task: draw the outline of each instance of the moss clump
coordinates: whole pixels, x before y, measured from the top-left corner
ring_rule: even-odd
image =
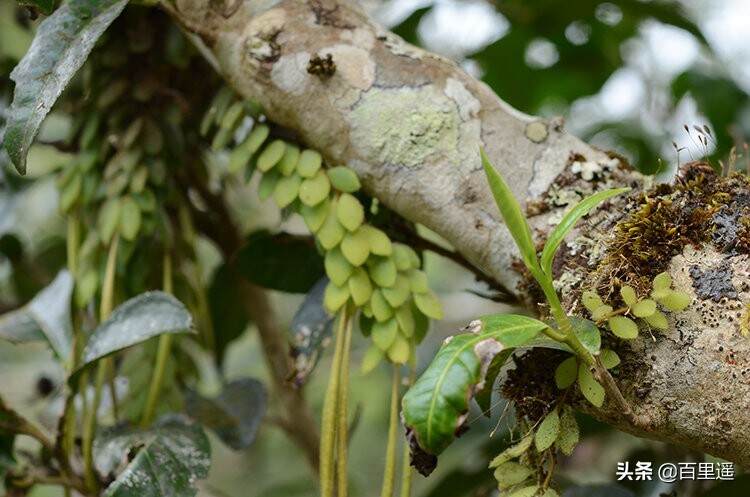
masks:
[[[735,173],[727,177],[717,175],[707,162],[696,162],[683,165],[673,185],[660,185],[638,194],[625,217],[616,225],[613,237],[606,243],[605,256],[592,276],[593,286],[602,295],[617,298],[619,287],[625,284],[634,287],[639,295],[647,294],[654,276],[667,269],[672,258],[682,252],[685,246],[690,244],[697,248],[704,244],[711,243],[720,251],[727,253],[750,253],[750,229],[746,220],[750,217],[750,181],[746,175]]]

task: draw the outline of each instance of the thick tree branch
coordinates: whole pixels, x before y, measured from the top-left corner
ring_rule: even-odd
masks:
[[[542,240],[567,205],[596,190],[624,184],[640,188],[645,181],[616,158],[597,150],[563,131],[562,121],[537,119],[514,110],[497,97],[487,86],[464,73],[455,63],[410,45],[373,23],[355,4],[342,0],[285,0],[271,3],[260,0],[246,0],[233,10],[213,0],[179,0],[167,9],[180,23],[204,41],[207,55],[237,92],[260,103],[271,120],[295,131],[304,142],[321,151],[331,164],[347,164],[358,172],[367,191],[408,220],[424,224],[450,242],[467,260],[527,302],[535,305],[534,294],[514,266],[517,250],[497,214],[480,165],[478,149],[483,146],[518,198],[525,199],[538,236]],[[684,318],[672,319],[670,328],[658,340],[640,339],[633,344],[632,364],[637,374],[615,376],[636,415],[647,415],[654,421],[648,431],[635,427],[611,403],[593,413],[626,430],[657,439],[672,441],[750,466],[750,432],[746,429],[750,407],[750,341],[738,336],[736,324],[722,318],[713,329],[701,324],[699,310],[694,305]],[[700,249],[674,260],[669,269],[681,291],[691,292],[690,264],[708,267],[727,256]],[[332,56],[335,72],[325,77],[307,72],[311,58]],[[563,271],[558,281],[568,302],[573,305],[580,286]],[[611,235],[607,231],[592,232],[584,225],[574,237],[594,243]],[[746,255],[730,259],[735,274],[750,274]],[[699,304],[722,316],[729,315],[720,304],[704,300]],[[744,290],[734,299],[744,306],[750,299],[750,292]]]

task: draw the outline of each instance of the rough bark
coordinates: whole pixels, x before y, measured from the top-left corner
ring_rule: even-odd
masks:
[[[295,131],[302,141],[321,151],[331,164],[347,164],[358,172],[368,192],[408,219],[424,224],[444,237],[473,264],[528,302],[534,303],[520,273],[513,268],[517,250],[498,216],[479,163],[478,148],[483,147],[518,197],[525,200],[540,239],[569,203],[594,190],[627,183],[640,188],[649,181],[624,167],[619,159],[597,150],[565,132],[561,121],[539,119],[517,112],[497,97],[487,86],[464,73],[455,63],[410,45],[374,24],[356,5],[344,1],[302,0],[239,0],[223,4],[210,0],[177,0],[166,7],[179,22],[202,39],[215,66],[239,93],[260,102],[271,120]],[[691,308],[661,340],[639,339],[631,361],[639,370],[638,378],[617,377],[637,412],[649,414],[654,424],[647,430],[636,430],[607,408],[593,413],[624,429],[649,437],[683,444],[750,466],[750,437],[746,429],[750,404],[749,341],[738,335],[736,323],[725,320],[721,304],[700,300],[720,317],[717,326],[706,327]],[[701,259],[708,267],[717,262],[717,255],[707,249],[675,258],[670,268],[680,289],[691,290],[684,276],[688,258]],[[334,71],[315,71],[316,62],[331,54]],[[747,256],[731,261],[739,265],[735,274],[747,274]],[[645,377],[650,387],[645,397],[634,394]],[[745,305],[750,297],[746,291],[733,300]]]

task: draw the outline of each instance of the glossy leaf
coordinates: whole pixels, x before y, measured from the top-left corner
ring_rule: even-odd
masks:
[[[599,204],[612,197],[627,192],[631,188],[619,188],[617,189],[611,189],[598,192],[584,199],[569,210],[555,228],[549,235],[542,252],[541,257],[541,265],[542,269],[548,276],[552,277],[552,265],[555,254],[566,236],[579,220]]]
[[[73,287],[73,280],[68,271],[63,270],[57,276],[53,282],[39,293],[24,307],[6,314],[0,317],[0,338],[16,343],[21,343],[46,339],[58,357],[63,361],[68,361],[71,356],[73,335],[70,310]]]
[[[185,401],[187,413],[204,427],[212,431],[228,446],[235,450],[241,450],[250,446],[254,441],[267,407],[267,393],[264,384],[256,379],[245,378],[233,381],[225,385],[217,397],[210,399],[191,391],[187,393]]]
[[[23,175],[26,171],[26,156],[41,123],[65,87],[87,58],[98,39],[125,7],[127,0],[69,0],[61,5],[54,13],[39,25],[33,42],[27,53],[10,75],[16,84],[13,102],[9,110],[4,140],[5,147],[16,169]]]
[[[188,424],[182,417],[168,417],[162,419],[152,429],[144,430],[121,426],[104,430],[96,437],[94,447],[94,458],[96,467],[100,474],[107,475],[116,472],[124,460],[129,462],[102,494],[103,497],[191,497],[196,494],[195,481],[207,478],[210,465],[210,443],[199,424]]]
[[[493,197],[507,228],[515,241],[525,264],[533,274],[539,267],[535,247],[529,226],[518,202],[506,182],[490,162],[484,151],[480,150],[482,163]]]
[[[144,293],[127,301],[115,309],[107,320],[100,324],[91,335],[83,351],[83,363],[78,371],[104,357],[162,334],[194,333],[192,317],[183,304],[171,295],[158,291]]]
[[[485,379],[482,364],[489,365],[496,354],[532,339],[548,325],[535,319],[518,315],[496,315],[484,320],[477,320],[469,326],[476,332],[452,336],[441,348],[427,369],[405,395],[402,402],[403,414],[407,428],[413,431],[420,446],[426,452],[436,455],[443,451],[452,441],[458,428],[463,424],[472,390]]]

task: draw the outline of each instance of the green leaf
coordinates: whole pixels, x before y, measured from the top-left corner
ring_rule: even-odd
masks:
[[[73,280],[68,271],[64,270],[59,273],[53,282],[39,293],[24,307],[6,314],[0,317],[0,338],[16,343],[23,343],[33,341],[47,340],[53,350],[61,361],[65,362],[71,359],[73,335],[70,310],[73,287]]]
[[[601,347],[601,332],[594,322],[589,320],[577,317],[570,317],[574,332],[581,343],[590,353],[595,355],[598,354]]]
[[[587,214],[595,207],[606,200],[612,197],[631,190],[628,188],[620,188],[618,189],[611,189],[598,192],[584,199],[569,210],[551,233],[548,238],[543,249],[541,257],[541,265],[542,269],[548,276],[552,277],[552,265],[555,254],[567,234],[583,216]]]
[[[225,385],[218,396],[210,400],[190,390],[186,395],[186,412],[203,426],[214,432],[226,445],[235,450],[241,450],[249,447],[254,442],[256,435],[266,411],[267,393],[264,384],[256,379],[246,378],[233,381]]]
[[[494,316],[484,321],[478,320],[469,325],[478,332],[453,336],[440,349],[428,368],[404,396],[402,403],[405,424],[416,436],[417,442],[424,451],[436,455],[443,451],[453,440],[456,431],[463,423],[472,391],[478,384],[485,380],[482,365],[489,365],[495,355],[509,348],[522,344],[524,340],[531,340],[543,329],[547,327],[545,323],[525,316],[508,314]],[[487,322],[491,322],[491,330],[486,332],[482,329]]]
[[[494,468],[506,462],[519,457],[525,453],[531,446],[534,440],[533,435],[528,435],[516,444],[506,449],[492,460],[489,465],[489,468]]]
[[[303,302],[297,310],[292,320],[289,339],[290,347],[290,354],[293,359],[293,370],[290,374],[292,380],[297,386],[305,383],[317,364],[320,356],[325,348],[329,344],[332,333],[333,317],[324,309],[323,300],[325,291],[328,281],[325,277],[320,279],[311,289]]]
[[[557,409],[554,409],[546,415],[535,432],[535,446],[537,451],[541,452],[553,445],[559,433],[560,421]]]
[[[631,306],[631,310],[634,316],[641,318],[645,318],[654,314],[657,310],[656,306],[656,302],[650,299],[645,299],[638,302]]]
[[[20,174],[25,174],[28,151],[42,121],[73,76],[85,61],[98,39],[125,7],[127,0],[69,0],[61,5],[54,13],[40,24],[30,48],[11,74],[11,78],[16,84],[13,102],[9,110],[4,140],[5,147],[13,163]]]
[[[602,407],[605,396],[605,390],[595,379],[586,364],[580,363],[578,371],[578,383],[584,397],[593,405],[597,407]]]
[[[635,339],[638,335],[638,327],[636,323],[629,318],[622,316],[614,316],[607,321],[608,324],[613,334],[622,339]]]
[[[250,281],[265,288],[294,293],[307,293],[310,289],[324,274],[323,260],[312,243],[307,238],[285,233],[273,234],[267,231],[263,230],[251,234],[243,247],[236,256],[237,266],[239,273]]]
[[[494,476],[498,483],[498,488],[503,490],[523,482],[533,474],[532,469],[525,465],[515,462],[506,462],[497,467],[494,472]]]
[[[525,265],[533,273],[538,273],[539,267],[535,247],[529,226],[518,202],[506,182],[490,162],[484,151],[480,149],[482,163],[493,197],[507,228],[514,239]]]
[[[674,291],[668,291],[666,296],[659,298],[659,303],[669,311],[676,312],[682,311],[690,305],[692,298],[686,293]]]
[[[214,355],[217,364],[221,365],[224,360],[225,352],[230,343],[239,338],[248,325],[249,317],[243,303],[243,296],[236,290],[242,282],[235,265],[231,262],[220,265],[214,273],[208,292],[208,299],[210,310],[211,323],[213,327],[215,343]]]
[[[577,378],[578,366],[577,357],[573,356],[566,359],[557,366],[555,373],[555,381],[558,388],[563,389],[567,388],[573,384]]]
[[[539,489],[538,485],[531,485],[514,491],[506,496],[509,497],[534,497],[537,493]]]
[[[578,424],[573,411],[567,404],[563,409],[560,419],[560,424],[559,435],[557,441],[557,445],[565,455],[571,455],[573,451],[578,443],[580,437]]]
[[[76,374],[89,365],[109,355],[162,334],[194,333],[192,317],[183,304],[171,295],[158,291],[142,293],[127,301],[115,309],[107,320],[102,323],[93,331],[83,351],[83,362],[76,372]]]
[[[96,437],[94,445],[94,456],[96,468],[101,475],[108,475],[116,472],[124,460],[129,461],[126,467],[117,475],[115,480],[104,491],[102,497],[141,497],[150,496],[173,497],[192,497],[198,492],[194,485],[196,480],[207,478],[210,465],[210,442],[198,424],[188,424],[182,417],[166,417],[159,421],[152,429],[144,430],[121,426],[104,430]]]
[[[617,366],[621,361],[619,357],[616,352],[610,349],[603,349],[600,354],[600,360],[603,366],[608,370],[613,368]]]

